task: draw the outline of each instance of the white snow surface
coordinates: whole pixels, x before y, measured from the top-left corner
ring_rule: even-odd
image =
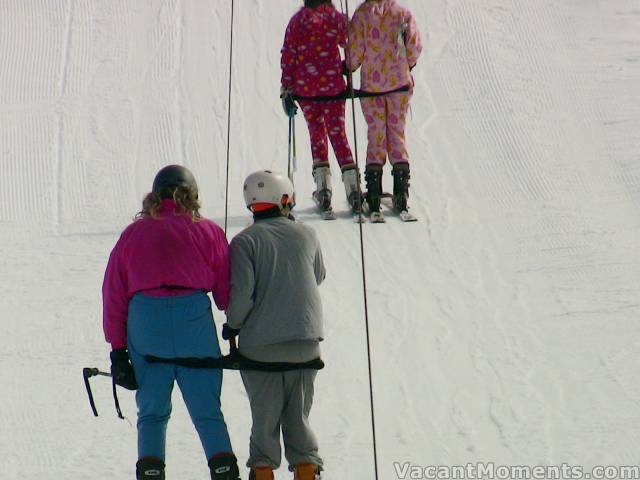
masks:
[[[640,294],[640,6],[636,0],[403,0],[415,13],[426,47],[415,73],[416,89],[407,133],[412,161],[411,207],[421,221],[406,225],[391,216],[386,225],[363,225],[374,401],[380,479],[398,479],[393,462],[427,466],[490,462],[501,465],[640,464],[640,383],[638,377]],[[133,478],[136,451],[134,395],[121,389],[121,402],[128,421],[116,419],[108,379],[91,380],[101,417],[92,417],[81,376],[82,366],[108,368],[108,348],[102,333],[101,282],[108,255],[122,229],[130,222],[159,167],[173,162],[187,165],[198,177],[205,214],[224,224],[230,0],[1,0],[0,5],[0,254],[1,281],[0,418],[0,479]],[[339,221],[323,223],[314,212],[308,133],[298,115],[298,217],[319,232],[329,273],[322,290],[326,317],[325,368],[318,376],[312,419],[326,463],[325,478],[374,479],[359,229],[348,216],[336,163],[332,163]],[[279,105],[279,52],[287,20],[302,2],[291,0],[239,0],[235,2],[229,186],[229,240],[251,222],[240,193],[243,177],[257,169],[287,170],[287,123]],[[176,387],[173,416],[168,428],[168,479],[209,479],[204,455]],[[239,374],[226,372],[223,395],[224,411],[239,462],[246,462],[251,418]],[[366,128],[356,103],[358,152],[361,167],[365,162]],[[290,478],[283,465],[276,478]],[[225,316],[215,313],[218,329]]]

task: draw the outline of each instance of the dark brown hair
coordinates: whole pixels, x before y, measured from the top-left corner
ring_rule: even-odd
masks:
[[[148,217],[156,218],[163,199],[169,198],[175,202],[180,211],[189,215],[194,222],[196,222],[202,219],[199,210],[201,206],[198,199],[197,191],[191,189],[180,187],[173,187],[170,192],[165,191],[148,193],[143,200],[142,209],[136,214],[135,219],[140,219]]]
[[[320,5],[325,4],[332,4],[332,0],[304,0],[304,6],[308,8],[315,8]]]

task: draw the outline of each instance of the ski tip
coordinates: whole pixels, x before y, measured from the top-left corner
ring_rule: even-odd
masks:
[[[381,212],[371,212],[370,218],[370,222],[373,223],[385,223],[386,221],[385,217],[384,216]]]
[[[321,212],[321,216],[323,219],[324,220],[336,220],[337,218],[335,212],[332,211],[334,210],[326,210],[328,211],[323,211]]]
[[[414,222],[418,221],[418,218],[407,210],[400,210],[396,209],[393,205],[392,199],[392,195],[385,193],[382,197],[382,204],[386,206],[389,210],[392,213],[399,218],[402,222]]]
[[[415,222],[419,219],[412,214],[405,210],[398,213],[400,219],[404,222]]]

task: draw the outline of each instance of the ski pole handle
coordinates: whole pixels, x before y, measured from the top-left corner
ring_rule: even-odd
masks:
[[[107,372],[100,371],[98,368],[92,368],[86,367],[84,368],[83,369],[83,375],[85,378],[89,378],[95,376],[101,376],[112,377],[111,373]]]

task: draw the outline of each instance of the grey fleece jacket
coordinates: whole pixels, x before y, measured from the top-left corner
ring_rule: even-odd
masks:
[[[227,313],[227,322],[233,329],[239,329],[240,350],[262,347],[294,341],[310,341],[317,342],[323,339],[323,328],[322,307],[318,287],[325,278],[325,268],[318,238],[311,228],[284,217],[260,219],[233,238],[230,245],[231,287],[230,301]]]

